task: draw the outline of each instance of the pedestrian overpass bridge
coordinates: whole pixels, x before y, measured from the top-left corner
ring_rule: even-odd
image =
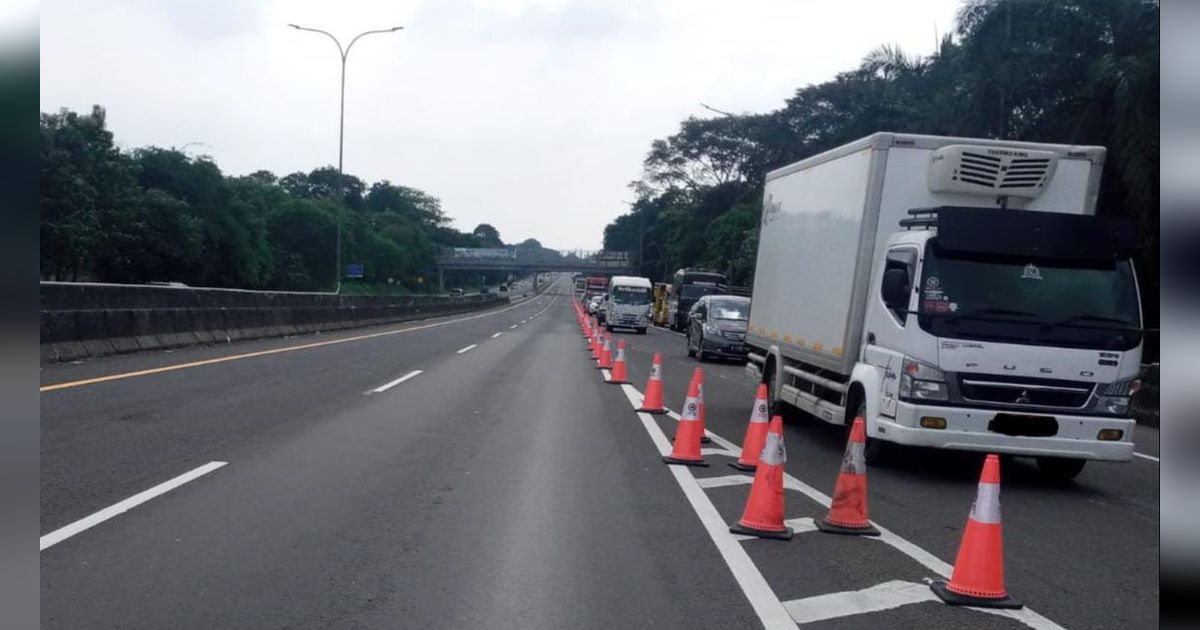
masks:
[[[635,273],[636,267],[629,252],[599,250],[595,251],[538,249],[534,250],[508,247],[504,248],[446,248],[436,259],[439,287],[444,289],[444,271],[507,271],[521,276],[537,272],[568,272],[593,273],[599,275],[625,275]]]

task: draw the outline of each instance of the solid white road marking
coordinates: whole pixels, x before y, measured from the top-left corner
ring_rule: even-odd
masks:
[[[510,329],[515,329],[519,326],[516,324],[510,326]]]
[[[422,373],[422,370],[414,370],[398,378],[379,387],[373,389],[366,393],[381,393],[398,385]]]
[[[490,337],[494,339],[499,337],[504,333],[500,332],[496,332]]]
[[[213,461],[192,470],[137,494],[47,534],[40,538],[40,550],[43,551],[71,537],[117,516],[141,504],[226,465],[228,462]]]
[[[456,354],[463,354],[477,347],[477,344],[472,344],[467,346],[456,351]]]
[[[1144,459],[1158,463],[1161,460],[1157,457],[1141,453],[1134,451],[1133,455]]]
[[[714,488],[752,484],[753,482],[753,477],[748,475],[739,475],[735,474],[722,476],[701,478],[697,480],[698,484],[703,488]]]
[[[769,630],[778,629],[795,630],[796,625],[779,599],[737,539],[729,533],[727,524],[690,471],[686,467],[673,465],[668,467],[711,538],[765,628]],[[638,412],[637,415],[661,454],[671,453],[672,446],[651,414]],[[634,408],[640,407],[642,395],[635,387],[627,384],[621,386]]]
[[[818,530],[812,517],[802,517],[800,518],[787,519],[784,521],[785,525],[792,528],[794,534],[800,534]]]
[[[949,578],[953,570],[953,566],[875,522],[871,521],[882,532],[880,537],[867,539],[880,541],[893,547],[942,577]],[[971,609],[1017,620],[1036,630],[1064,630],[1062,627],[1027,607],[1019,610],[972,608]],[[832,503],[832,498],[791,475],[784,472],[784,487],[801,493],[827,509]],[[741,452],[740,446],[706,429],[706,433],[713,442],[739,456]],[[624,385],[627,394],[636,408],[640,406],[642,398],[641,392],[631,385]],[[730,475],[713,479],[728,479],[720,485],[736,485],[733,478],[744,477],[744,483],[752,483],[752,477],[744,475]],[[680,415],[668,409],[668,416],[678,420]],[[638,413],[639,417],[645,416],[649,418],[648,414]]]
[[[863,590],[833,593],[784,602],[785,607],[798,624],[811,623],[853,615],[888,610],[909,604],[938,600],[928,585],[898,580],[875,585]]]

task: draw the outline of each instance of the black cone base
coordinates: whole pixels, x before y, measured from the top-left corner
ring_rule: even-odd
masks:
[[[700,440],[702,444],[707,444],[712,442],[711,438],[706,435],[703,435]]]
[[[751,472],[756,471],[757,467],[756,465],[743,464],[740,461],[728,462],[729,466],[738,470]]]
[[[675,458],[669,455],[666,455],[662,458],[665,463],[671,464],[706,467],[710,465],[703,459],[697,460],[687,460]]]
[[[793,530],[787,526],[782,531],[762,530],[745,526],[739,522],[730,526],[729,530],[731,533],[756,537],[780,540],[791,540],[793,536]]]
[[[934,593],[948,605],[1008,609],[1021,609],[1024,605],[1010,596],[1002,598],[984,598],[958,594],[948,590],[947,583],[943,580],[931,582],[930,586]]]
[[[657,415],[664,415],[668,412],[664,409],[650,409],[640,408],[636,410],[639,412],[652,414]]]
[[[880,531],[873,526],[869,525],[862,528],[856,528],[846,527],[830,523],[824,519],[815,520],[815,525],[821,532],[846,535],[880,536]]]

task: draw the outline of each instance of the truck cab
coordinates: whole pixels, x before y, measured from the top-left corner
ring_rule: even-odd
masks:
[[[651,311],[653,299],[651,282],[646,277],[614,276],[609,282],[602,307],[604,314],[603,320],[607,329],[611,331],[618,327],[634,328],[638,334],[645,334],[651,320]]]
[[[902,231],[890,236],[874,270],[867,306],[862,354],[850,382],[862,391],[855,412],[873,417],[874,433],[889,438],[874,444],[876,453],[891,443],[928,447],[1004,451],[1042,456],[1040,465],[1064,476],[1073,476],[1087,459],[1126,460],[1132,456],[1133,442],[1114,438],[1132,435],[1129,402],[1138,387],[1141,317],[1136,278],[1129,260],[1133,241],[1097,225],[1095,217],[974,208],[947,208],[924,211]]]

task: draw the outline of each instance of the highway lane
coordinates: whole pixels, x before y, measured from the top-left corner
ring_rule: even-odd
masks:
[[[790,606],[814,628],[897,627],[1003,628],[1040,627],[1136,628],[1157,626],[1157,463],[1090,466],[1072,486],[1047,487],[1020,461],[1005,465],[1004,508],[1009,589],[1040,615],[1017,620],[925,601],[867,612],[860,596],[847,613],[829,602],[851,591],[906,597],[954,557],[979,472],[977,457],[926,452],[871,474],[871,517],[898,537],[885,542],[804,532],[788,543],[755,540],[736,542],[748,564],[737,564],[707,531],[715,517],[717,535],[742,512],[746,485],[684,490],[683,478],[710,484],[738,473],[724,465],[733,451],[710,454],[711,468],[672,474],[622,388],[600,383],[601,372],[591,367],[566,299],[438,328],[43,394],[43,406],[61,405],[51,420],[64,426],[42,440],[63,472],[48,477],[58,521],[43,523],[43,532],[212,460],[229,464],[43,551],[43,621],[46,627],[625,627],[755,627],[761,620],[747,595]],[[837,428],[793,419],[786,428],[789,472],[801,486],[787,492],[788,517],[820,517],[825,509],[811,497],[831,492],[844,442]],[[709,429],[735,443],[741,439],[754,388],[740,366],[706,363]],[[632,383],[643,387],[653,350],[664,352],[667,402],[678,407],[695,361],[684,354],[682,338],[655,329],[648,336],[626,335]],[[153,420],[133,431],[117,412],[136,404],[149,405]],[[378,394],[363,394],[420,369],[421,373]],[[649,420],[669,437],[672,418]],[[78,374],[98,372],[97,365],[70,366]],[[132,364],[164,358],[148,356],[119,358]],[[1152,432],[1141,451],[1157,455]],[[767,588],[747,586],[756,574]]]
[[[1004,462],[1002,496],[1008,590],[1040,613],[1068,628],[1149,628],[1158,626],[1158,589],[1159,473],[1157,461],[1139,457],[1128,463],[1090,463],[1074,483],[1058,486],[1042,483],[1031,460],[1016,458]],[[911,449],[891,467],[870,469],[871,517],[946,562],[954,562],[962,528],[974,497],[981,459],[978,455]],[[687,357],[684,336],[653,328],[646,337],[619,331],[614,336],[626,339],[631,383],[643,389],[654,350],[663,352],[666,403],[676,410],[683,402],[687,381],[696,365],[704,367],[709,429],[737,443],[742,439],[756,384],[738,364],[697,361]],[[845,444],[844,430],[791,413],[785,426],[789,473],[827,494],[832,493]],[[886,575],[910,575],[913,563],[905,558],[878,558],[834,541],[840,550],[857,558],[814,579],[782,566],[778,569],[806,595],[862,588],[884,581]],[[1139,426],[1134,434],[1138,452],[1158,457],[1158,430]],[[736,519],[744,499],[744,489],[722,506],[722,513]],[[862,619],[903,625],[902,608],[888,614],[864,615]],[[828,627],[854,627],[853,618],[842,618]],[[861,574],[854,578],[835,578],[843,587],[832,588],[830,578],[842,574]],[[871,573],[852,567],[856,562],[877,568]],[[812,565],[810,556],[801,554],[792,561]],[[788,504],[802,510],[809,507],[804,500]],[[777,555],[764,558],[764,563],[781,563]]]
[[[42,385],[77,382],[105,375],[120,374],[368,336],[357,340],[43,393],[41,401],[42,530],[55,528],[213,458],[211,453],[227,444],[275,439],[274,430],[285,433],[321,420],[338,409],[357,403],[363,393],[440,358],[465,344],[481,341],[545,308],[551,298],[543,297],[501,309],[397,325],[281,339],[270,339],[107,357],[78,364],[48,365],[42,369]]]
[[[469,332],[449,328],[384,338],[385,349],[360,345],[348,356],[307,351],[271,356],[259,372],[282,375],[257,385],[267,403],[291,410],[272,426],[254,434],[230,431],[190,453],[188,466],[213,457],[229,464],[47,549],[42,553],[42,625],[49,628],[499,627],[503,628],[752,626],[756,619],[647,442],[638,437],[617,391],[597,383],[599,373],[577,354],[579,338],[561,300],[553,316],[534,316],[544,305],[499,317]],[[44,394],[44,399],[74,391],[77,413],[84,415],[90,399],[135,398],[154,381],[181,410],[181,424],[226,426],[201,400],[226,398],[220,388],[237,387],[250,360],[149,377],[135,390],[130,380]],[[308,364],[390,362],[384,370],[330,382],[339,365],[317,370]],[[420,363],[423,373],[379,394],[363,395],[365,387]],[[80,445],[74,468],[98,473]],[[314,405],[314,388],[330,400],[301,413],[298,406]],[[143,454],[157,458],[158,444],[142,442]],[[97,425],[120,423],[108,416],[89,419]],[[491,338],[508,321],[518,329]],[[478,347],[458,355],[467,337]],[[356,343],[326,347],[337,354]],[[400,360],[400,351],[421,355]]]

